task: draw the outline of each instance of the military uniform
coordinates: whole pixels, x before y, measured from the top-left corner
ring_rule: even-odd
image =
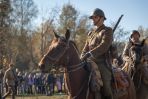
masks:
[[[130,52],[130,48],[133,46],[131,45],[135,43],[131,40],[133,36],[133,35],[138,34],[140,38],[140,35],[138,31],[134,30],[133,30],[128,43],[126,44],[124,49],[123,52],[122,56],[124,61],[128,61],[129,60],[127,59],[131,57]],[[140,44],[141,42],[140,41],[136,41],[136,44]]]
[[[133,59],[132,58],[130,50],[132,46],[132,41],[129,41],[128,44],[127,42],[123,51],[122,57],[125,62],[123,69],[123,70],[129,74],[131,77],[132,73],[131,74],[132,70],[131,72],[132,68],[131,66],[133,65],[132,60],[129,59]],[[142,43],[140,41],[136,43],[140,45]]]
[[[8,92],[7,90],[6,95],[5,93],[2,99],[5,99],[11,92],[12,94],[12,99],[15,99],[15,82],[16,78],[14,73],[13,68],[8,68],[5,73],[4,76],[4,82],[7,84],[8,88]]]
[[[128,41],[130,42],[127,42],[123,51],[123,52],[122,56],[124,61],[128,61],[129,58],[131,58],[130,50],[132,46],[132,42],[134,44],[132,41]],[[140,41],[136,43],[138,45],[139,44],[140,46],[141,42]]]
[[[88,52],[90,52],[91,53],[93,57],[91,57],[92,60],[96,62],[100,71],[103,83],[103,92],[105,96],[110,97],[110,98],[107,99],[112,99],[111,97],[113,97],[112,91],[111,88],[111,78],[112,76],[111,69],[108,64],[107,62],[107,58],[106,55],[108,52],[113,40],[113,33],[111,28],[109,27],[104,26],[106,25],[102,25],[102,26],[93,31],[92,31],[88,34],[88,38],[82,52],[81,58],[82,57]]]

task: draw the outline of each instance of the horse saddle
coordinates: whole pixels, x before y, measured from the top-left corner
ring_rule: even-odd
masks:
[[[103,85],[103,80],[102,82],[101,74],[98,68],[98,66],[95,62],[91,60],[87,60],[87,66],[89,69],[90,74],[89,77],[89,85],[90,89],[92,92],[96,92],[100,90],[100,89]]]
[[[128,76],[122,69],[118,68],[113,68],[113,74],[112,87],[114,90],[112,91],[117,91],[115,92],[119,95],[120,93],[120,97],[121,96],[127,93],[127,91],[126,93],[127,89],[129,86],[130,85],[128,80]]]

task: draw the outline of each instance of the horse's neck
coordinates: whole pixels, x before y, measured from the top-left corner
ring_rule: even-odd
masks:
[[[72,97],[79,95],[79,93],[83,92],[81,91],[82,89],[84,93],[87,89],[83,89],[85,88],[83,87],[87,88],[85,86],[87,83],[87,72],[82,68],[75,71],[71,72],[69,72],[65,73],[65,79],[68,91],[68,94],[69,92]]]
[[[81,87],[83,84],[83,83],[86,79],[86,74],[87,74],[85,70],[82,68],[77,70],[76,68],[74,72],[73,70],[75,67],[76,66],[80,67],[79,65],[81,62],[79,56],[79,55],[76,50],[70,50],[72,51],[68,54],[70,54],[69,58],[69,62],[68,66],[70,66],[65,69],[67,70],[66,77],[66,81],[68,89],[70,92],[72,96],[76,95],[79,91]],[[73,72],[68,72],[68,71],[72,71]]]
[[[79,64],[81,61],[79,55],[79,53],[74,45],[71,45],[71,50],[70,48],[68,55],[69,53],[69,61],[68,66],[71,66]]]

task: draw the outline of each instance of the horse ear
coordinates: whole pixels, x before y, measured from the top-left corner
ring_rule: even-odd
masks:
[[[67,29],[65,35],[65,37],[68,41],[70,37],[70,31],[71,30]]]
[[[56,30],[53,30],[54,36],[55,38],[59,38],[59,35],[54,31]]]

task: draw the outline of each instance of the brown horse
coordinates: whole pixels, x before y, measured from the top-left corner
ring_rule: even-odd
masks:
[[[69,95],[69,99],[95,99],[95,93],[89,90],[89,86],[88,84],[89,78],[89,74],[90,74],[85,67],[86,66],[84,62],[81,62],[80,58],[79,57],[79,53],[77,47],[75,43],[69,40],[70,34],[69,30],[68,29],[64,37],[59,36],[54,32],[55,37],[52,42],[47,53],[41,60],[39,63],[39,68],[40,68],[42,72],[44,72],[50,68],[48,67],[52,64],[54,64],[56,66],[61,66],[65,67],[65,73],[66,77],[65,78],[67,85],[67,87]],[[123,95],[122,97],[116,98],[114,99],[135,99],[134,88],[131,80],[129,78],[128,80],[130,85],[127,90],[127,94]],[[101,98],[101,94],[99,93],[98,93],[100,97],[97,99],[103,99],[105,98]]]
[[[130,54],[132,57],[132,61],[134,62],[131,62],[134,67],[134,69],[132,73],[132,77],[135,85],[136,91],[137,99],[148,99],[148,93],[147,95],[148,89],[148,44],[145,42],[148,42],[148,39],[145,39],[140,45],[134,44],[132,44],[132,47],[130,49]]]

